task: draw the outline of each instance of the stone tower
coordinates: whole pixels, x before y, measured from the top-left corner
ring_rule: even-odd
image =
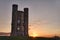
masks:
[[[28,36],[28,8],[24,8],[24,11],[18,11],[18,5],[17,4],[13,4],[12,7],[12,18],[11,31],[11,36]]]

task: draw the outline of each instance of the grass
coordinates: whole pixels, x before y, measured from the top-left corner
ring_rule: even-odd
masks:
[[[14,36],[7,37],[9,36],[0,36],[0,40],[28,40],[28,38],[26,37],[22,37],[16,36],[12,37]]]
[[[14,36],[0,36],[0,40],[60,40],[60,37],[55,37],[51,38],[39,37],[34,38],[32,37],[26,37]]]

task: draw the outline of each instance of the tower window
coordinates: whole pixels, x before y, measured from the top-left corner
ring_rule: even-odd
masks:
[[[20,30],[19,26],[17,29],[18,30]]]
[[[19,23],[20,23],[20,20],[16,21]]]

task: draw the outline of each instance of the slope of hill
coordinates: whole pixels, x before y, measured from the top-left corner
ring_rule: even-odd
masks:
[[[8,33],[0,32],[0,36],[10,36],[10,33]]]

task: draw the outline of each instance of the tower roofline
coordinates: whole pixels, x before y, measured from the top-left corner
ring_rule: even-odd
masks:
[[[25,13],[22,11],[16,11],[18,12]]]

